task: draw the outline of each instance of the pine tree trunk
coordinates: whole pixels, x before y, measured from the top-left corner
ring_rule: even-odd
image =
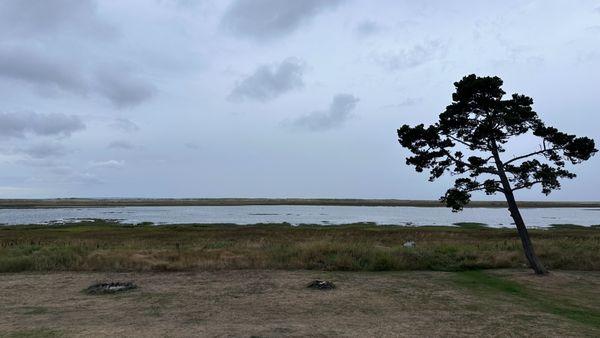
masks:
[[[536,274],[541,275],[547,274],[547,270],[542,264],[535,253],[533,246],[523,219],[518,208],[513,192],[505,172],[502,161],[500,159],[495,142],[494,141],[492,151],[505,196],[507,201],[509,211],[518,231],[519,236],[521,240],[524,252],[530,266],[535,272]]]
[[[517,205],[511,190],[509,193],[505,193],[510,213],[513,219],[515,224],[518,231],[519,236],[521,240],[524,252],[529,264],[536,274],[542,275],[547,273],[546,268],[542,264],[536,255],[526,227]]]

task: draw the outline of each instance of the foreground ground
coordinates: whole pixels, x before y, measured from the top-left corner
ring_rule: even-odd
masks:
[[[546,277],[537,277],[525,270],[498,270],[457,272],[344,272],[246,270],[204,272],[139,273],[101,273],[77,272],[0,274],[0,336],[16,337],[101,336],[221,336],[251,337],[298,336],[503,336],[599,336],[600,329],[600,272],[556,272]],[[91,296],[80,291],[89,285],[99,280],[131,280],[139,285],[139,289],[122,294]],[[330,291],[308,290],[304,285],[317,277],[334,281],[338,288]]]
[[[532,230],[531,234],[540,258],[553,272],[548,277],[536,277],[526,269],[519,240],[514,229],[489,229],[477,224],[462,224],[458,227],[402,227],[361,224],[325,227],[321,226],[259,225],[248,226],[222,225],[127,226],[99,220],[93,222],[67,225],[0,227],[0,337],[113,336],[454,336],[462,335],[487,336],[600,336],[600,229],[562,225],[549,230]],[[96,281],[134,281],[140,288],[123,294],[91,296],[80,291]],[[339,288],[331,291],[308,290],[305,285],[317,278],[333,281]]]

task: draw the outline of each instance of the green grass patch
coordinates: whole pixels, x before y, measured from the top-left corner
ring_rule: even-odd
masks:
[[[527,292],[523,286],[518,283],[497,277],[484,272],[480,270],[475,270],[471,271],[457,272],[455,280],[458,284],[464,287],[475,290],[481,293],[494,294],[509,294],[515,296],[523,297],[528,296]]]
[[[551,229],[559,230],[570,229],[583,229],[590,228],[581,225],[571,224],[550,224],[549,227]]]
[[[470,289],[484,297],[493,297],[497,296],[515,298],[516,301],[531,308],[566,318],[595,328],[600,329],[600,311],[588,308],[583,308],[564,299],[558,299],[554,296],[530,288],[517,282],[508,280],[504,278],[480,271],[467,271],[456,273],[454,281],[461,286]]]
[[[4,334],[0,333],[0,336],[10,338],[48,338],[61,337],[64,335],[60,331],[48,329],[40,328],[39,329],[23,330],[16,331],[4,333]]]
[[[43,307],[36,306],[32,307],[25,307],[21,309],[23,314],[28,315],[40,315],[45,314],[49,312],[47,308]]]
[[[458,222],[452,224],[460,228],[467,229],[483,229],[488,228],[488,225],[484,223],[472,222]]]

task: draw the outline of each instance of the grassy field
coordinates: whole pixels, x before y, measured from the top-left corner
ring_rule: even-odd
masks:
[[[127,226],[100,220],[87,223],[47,226],[0,226],[0,337],[127,336],[250,336],[260,337],[303,336],[600,336],[600,227],[585,228],[567,224],[531,232],[538,254],[552,272],[546,277],[535,276],[525,265],[520,242],[514,229],[493,229],[477,223],[462,223],[455,227],[406,227],[353,224],[341,226],[293,226],[282,224],[244,226],[223,224],[219,225]],[[81,291],[97,281],[133,281],[139,288],[123,294],[92,296]],[[308,290],[305,286],[314,279],[328,279],[338,287],[329,291]],[[415,247],[403,246],[413,240]]]
[[[294,227],[286,224],[245,226],[227,225],[126,226],[99,220],[94,222],[56,226],[14,226],[0,227],[0,272],[45,271],[193,271],[235,269],[298,269],[336,271],[389,271],[412,270],[462,271],[475,269],[526,268],[520,242],[514,229],[491,229],[475,223],[464,223],[457,227],[399,227],[359,224],[340,226],[304,226]],[[563,225],[547,230],[532,230],[531,235],[538,254],[548,268],[566,270],[600,270],[600,227],[586,228],[569,225]],[[415,241],[415,247],[403,247],[407,241]]]
[[[136,206],[232,206],[255,205],[304,205],[327,206],[396,206],[419,207],[446,207],[438,200],[410,200],[388,199],[357,199],[303,198],[189,198],[185,199],[177,198],[126,198],[118,199],[104,198],[99,199],[77,198],[60,198],[58,199],[0,199],[0,208],[49,208],[82,207],[113,207]],[[521,201],[517,204],[522,208],[554,208],[558,207],[591,208],[600,208],[600,201]],[[497,201],[471,201],[466,207],[507,208],[505,200]]]

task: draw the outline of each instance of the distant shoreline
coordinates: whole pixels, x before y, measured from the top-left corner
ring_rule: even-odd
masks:
[[[237,206],[260,205],[294,205],[317,206],[376,206],[399,207],[445,207],[445,205],[436,200],[411,200],[389,199],[338,199],[320,198],[314,199],[290,198],[180,198],[60,198],[56,199],[0,199],[0,209],[21,208],[67,208],[90,207],[117,207],[140,206]],[[518,204],[523,208],[600,208],[600,201],[523,201]],[[473,201],[466,207],[493,208],[505,208],[507,204],[503,201]]]

